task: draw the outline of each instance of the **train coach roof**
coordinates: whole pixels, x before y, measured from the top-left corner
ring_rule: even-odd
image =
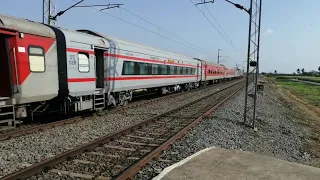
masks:
[[[15,30],[19,32],[21,32],[36,35],[53,38],[55,38],[55,34],[50,27],[47,26],[38,22],[34,22],[26,19],[24,19],[8,16],[1,14],[0,15],[0,27],[2,27]]]
[[[208,65],[221,66],[222,66],[222,65],[215,63],[211,61],[204,60],[195,58],[196,59],[203,62],[207,63]]]
[[[156,48],[146,45],[135,43],[137,42],[132,42],[125,40],[119,39],[121,38],[105,35],[100,33],[85,29],[77,30],[79,32],[80,32],[93,35],[96,36],[111,40],[115,42],[119,45],[124,44],[139,47],[147,49],[156,51],[161,52],[168,54],[171,54],[176,56],[180,56],[182,58],[190,58],[188,59],[193,60],[193,58],[183,55],[176,53],[170,52]]]

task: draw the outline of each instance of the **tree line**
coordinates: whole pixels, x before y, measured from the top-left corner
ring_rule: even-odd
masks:
[[[296,76],[294,75],[305,76],[316,76],[320,77],[320,65],[318,68],[318,71],[313,70],[309,71],[305,71],[305,69],[303,68],[300,69],[299,67],[296,71],[297,72],[290,73],[292,74],[280,73],[278,74],[277,70],[274,70],[274,72],[266,73],[267,72],[263,72],[260,74],[267,75],[284,75],[291,76],[289,75]]]

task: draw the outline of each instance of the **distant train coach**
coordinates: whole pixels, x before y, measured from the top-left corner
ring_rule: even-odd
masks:
[[[73,31],[59,28],[23,19],[0,15],[0,123],[14,123],[16,119],[21,119],[34,116],[42,113],[55,112],[66,114],[87,110],[101,110],[109,106],[124,105],[132,100],[133,91],[137,89],[146,89],[164,94],[177,91],[187,90],[219,81],[223,79],[230,79],[242,76],[242,72],[237,69],[232,69],[206,61],[172,53],[107,36],[88,30],[81,30]]]

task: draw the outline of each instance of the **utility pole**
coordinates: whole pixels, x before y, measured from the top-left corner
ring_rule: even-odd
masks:
[[[220,56],[221,57],[219,52],[221,52],[219,51],[223,49],[218,49],[218,53],[217,64],[221,63],[220,62],[219,58],[220,60]]]
[[[245,94],[244,116],[244,124],[251,126],[252,128],[256,130],[255,126],[256,114],[256,107],[257,93],[259,70],[259,60],[260,46],[261,16],[261,12],[262,0],[250,0],[250,8],[248,9],[244,8],[242,5],[234,3],[229,0],[224,0],[233,5],[238,9],[243,10],[249,14],[249,27],[248,40],[247,63],[246,81]],[[252,70],[249,70],[251,66]],[[251,100],[251,102],[248,101]],[[219,62],[219,57],[218,60]]]
[[[55,7],[53,1],[55,0],[43,0],[43,23],[46,24],[51,25],[55,25],[56,20],[57,22],[57,17],[62,15],[67,11],[73,8],[92,7],[105,7],[99,10],[101,11],[114,8],[119,8],[119,7],[124,4],[113,4],[95,5],[81,5],[80,7],[79,3],[80,4],[85,0],[81,0],[64,10],[63,11],[59,11],[56,15],[55,12]]]
[[[256,116],[257,96],[257,92],[259,72],[259,58],[260,48],[261,14],[261,10],[262,0],[251,0],[250,6],[249,29],[248,45],[247,60],[247,68],[246,83],[245,96],[244,119],[245,124],[249,123],[252,128],[256,130],[255,124]],[[250,65],[253,68],[250,72]],[[249,83],[250,80],[254,84]],[[250,79],[253,78],[253,80]]]
[[[249,124],[252,128],[256,130],[255,124],[256,116],[256,106],[258,81],[259,71],[259,56],[260,48],[261,14],[261,10],[262,0],[250,0],[250,8],[248,9],[244,8],[242,5],[236,4],[228,0],[224,0],[242,10],[246,11],[249,15],[249,27],[248,40],[247,63],[246,81],[245,96],[244,116],[243,114],[244,124],[248,125]],[[252,70],[249,69],[252,67]]]
[[[54,0],[43,0],[43,6],[42,19],[42,23],[45,24],[51,25],[55,25],[55,21],[51,21],[50,17],[54,15],[55,15],[56,8]]]

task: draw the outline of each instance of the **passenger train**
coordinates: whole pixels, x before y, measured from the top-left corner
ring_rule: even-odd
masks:
[[[133,92],[138,89],[146,89],[164,94],[177,91],[187,90],[219,81],[223,79],[230,79],[242,76],[242,71],[235,68],[230,68],[210,62],[168,52],[104,35],[88,30],[80,30],[72,31],[27,20],[4,15],[0,15],[0,116],[4,117],[0,122],[11,122],[15,119],[22,119],[26,117],[32,117],[37,114],[52,111],[59,111],[63,114],[88,110],[101,110],[109,106],[123,105],[132,100]]]

